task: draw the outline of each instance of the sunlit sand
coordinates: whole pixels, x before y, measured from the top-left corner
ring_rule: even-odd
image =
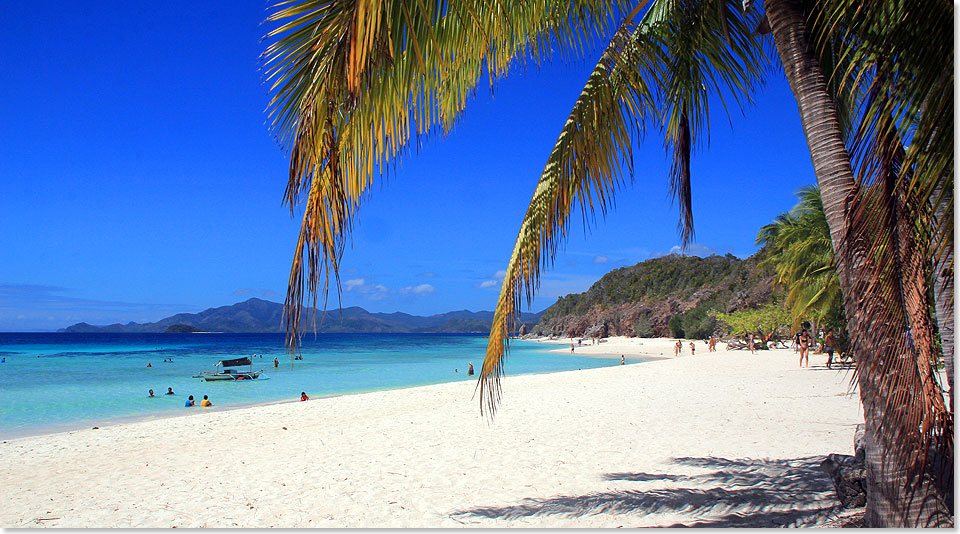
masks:
[[[615,339],[598,345],[577,347],[575,353],[659,357],[662,348],[667,359],[609,368],[504,378],[502,406],[492,421],[481,416],[473,383],[457,383],[214,412],[12,440],[0,443],[0,527],[496,527],[739,526],[824,525],[841,513],[831,484],[817,464],[830,452],[852,454],[854,427],[862,420],[857,393],[849,391],[850,370],[826,370],[823,355],[812,355],[810,368],[799,368],[794,351],[719,351],[711,354],[700,341],[693,357],[686,342],[682,357],[672,358],[672,340]],[[553,350],[570,350],[567,339]]]

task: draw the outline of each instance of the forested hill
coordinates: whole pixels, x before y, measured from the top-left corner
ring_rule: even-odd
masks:
[[[641,336],[645,337],[680,336],[691,338],[705,338],[713,332],[714,322],[707,312],[714,310],[728,312],[755,307],[770,301],[772,296],[773,272],[758,266],[765,251],[761,251],[742,261],[734,255],[701,257],[672,255],[648,260],[632,266],[611,271],[583,293],[567,295],[545,310],[540,322],[531,331],[537,335],[589,337],[597,332],[600,336]]]

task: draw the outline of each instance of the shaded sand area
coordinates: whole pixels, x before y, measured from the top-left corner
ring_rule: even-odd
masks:
[[[830,482],[817,466],[828,453],[851,454],[855,424],[862,421],[857,394],[848,394],[849,371],[826,370],[822,355],[811,356],[812,367],[799,370],[793,350],[708,353],[701,341],[696,355],[662,360],[608,368],[505,378],[501,408],[492,424],[480,415],[473,383],[457,383],[221,411],[12,440],[0,444],[0,527],[511,527],[766,526],[831,524],[841,512]],[[659,356],[651,340],[626,352],[627,342],[612,351],[630,357],[645,352]],[[596,346],[597,353],[614,348],[616,340]]]

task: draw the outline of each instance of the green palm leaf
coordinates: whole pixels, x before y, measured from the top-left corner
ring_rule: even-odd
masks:
[[[690,153],[707,124],[708,96],[718,96],[721,103],[732,97],[739,106],[748,101],[760,77],[759,43],[750,31],[756,21],[715,1],[661,0],[653,3],[636,27],[625,21],[596,65],[572,111],[547,162],[526,213],[504,277],[479,382],[483,408],[493,414],[500,396],[499,383],[512,329],[524,294],[529,304],[538,286],[540,269],[550,267],[558,245],[566,236],[567,223],[576,202],[585,215],[598,211],[605,213],[626,173],[632,177],[631,137],[644,132],[647,121],[659,124],[674,160],[670,187],[681,203],[681,235],[684,241],[692,237],[692,213],[690,207]]]

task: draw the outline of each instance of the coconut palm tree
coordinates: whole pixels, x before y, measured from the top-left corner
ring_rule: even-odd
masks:
[[[820,324],[841,314],[843,300],[833,261],[833,250],[819,189],[815,186],[807,186],[796,192],[800,202],[788,213],[781,214],[774,222],[761,228],[756,239],[758,245],[770,247],[771,255],[762,263],[772,266],[777,275],[776,282],[787,289],[786,303],[794,319],[794,327],[805,318],[812,318]],[[815,325],[814,332],[819,331]]]
[[[282,23],[270,33],[263,66],[274,95],[269,112],[278,139],[292,154],[286,201],[306,207],[287,294],[288,342],[296,344],[304,294],[326,297],[332,273],[339,289],[338,262],[362,195],[410,141],[451,126],[485,70],[491,82],[516,64],[544,57],[553,47],[571,54],[595,33],[606,34],[619,14],[627,10],[578,99],[547,162],[523,222],[503,282],[480,379],[482,406],[496,408],[507,343],[524,294],[529,302],[538,284],[540,269],[549,266],[576,202],[585,211],[606,210],[619,184],[632,173],[630,141],[650,124],[660,129],[673,159],[671,187],[681,207],[681,237],[686,244],[692,236],[690,151],[707,127],[707,92],[748,100],[765,62],[754,28],[771,32],[778,57],[796,99],[822,196],[853,345],[860,362],[858,375],[868,432],[868,470],[872,484],[868,521],[879,526],[952,524],[944,473],[952,470],[952,412],[946,412],[933,371],[931,325],[925,323],[919,298],[926,294],[922,269],[933,256],[950,259],[939,272],[952,272],[952,208],[932,191],[952,191],[952,68],[951,3],[931,0],[918,11],[907,0],[825,1],[765,0],[763,14],[728,0],[657,0],[640,17],[645,0],[621,8],[616,2],[480,1],[422,3],[409,0],[307,1],[279,4],[267,20]],[[944,207],[939,217],[929,217],[930,205]]]

